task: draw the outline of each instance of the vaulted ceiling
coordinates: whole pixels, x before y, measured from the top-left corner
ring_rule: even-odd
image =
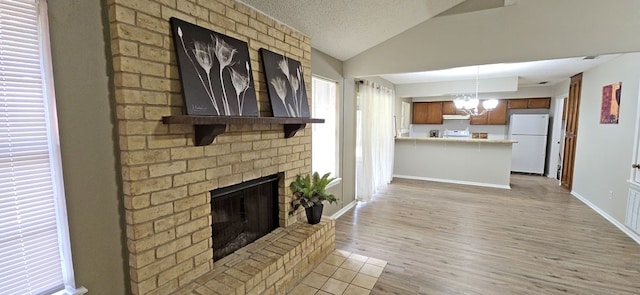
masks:
[[[342,61],[346,60],[408,29],[433,17],[467,12],[498,7],[505,5],[505,0],[348,0],[280,0],[276,1],[254,0],[239,0],[244,3],[255,8],[312,37],[312,47]],[[507,5],[513,1],[506,0]]]
[[[433,18],[516,5],[520,0],[346,0],[238,0],[257,9],[289,26],[301,31],[311,37],[313,48],[342,61],[346,61],[412,28]],[[615,56],[606,56],[585,60],[583,55],[564,59],[495,65],[485,65],[481,67],[481,78],[515,76],[519,77],[519,86],[537,85],[543,82],[554,83],[611,59]],[[471,79],[478,71],[477,67],[438,71],[399,73],[381,76],[395,84],[403,84]]]

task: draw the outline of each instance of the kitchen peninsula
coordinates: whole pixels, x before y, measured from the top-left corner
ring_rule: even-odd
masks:
[[[511,140],[479,139],[398,137],[395,141],[394,172],[394,177],[481,186],[510,189],[510,178],[512,146],[517,141]]]

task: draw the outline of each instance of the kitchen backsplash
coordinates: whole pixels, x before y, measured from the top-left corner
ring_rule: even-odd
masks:
[[[454,130],[464,130],[468,128],[471,133],[476,132],[481,132],[488,133],[488,139],[503,139],[507,138],[508,130],[508,125],[470,125],[468,120],[444,120],[443,124],[439,125],[413,124],[410,125],[410,130],[409,137],[429,137],[429,130],[439,130],[440,136],[442,136],[442,134],[445,129]]]

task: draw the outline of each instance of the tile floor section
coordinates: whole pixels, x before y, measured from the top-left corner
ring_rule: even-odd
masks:
[[[368,295],[388,262],[382,260],[368,257],[340,250],[336,250],[331,254],[307,276],[302,281],[302,282],[288,293],[290,295],[307,295],[311,294],[322,295]]]

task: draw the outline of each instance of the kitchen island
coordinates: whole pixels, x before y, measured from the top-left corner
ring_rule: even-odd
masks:
[[[511,140],[443,138],[425,138],[399,137],[395,139],[394,177],[481,186],[510,189],[510,178],[512,145],[517,141]]]

